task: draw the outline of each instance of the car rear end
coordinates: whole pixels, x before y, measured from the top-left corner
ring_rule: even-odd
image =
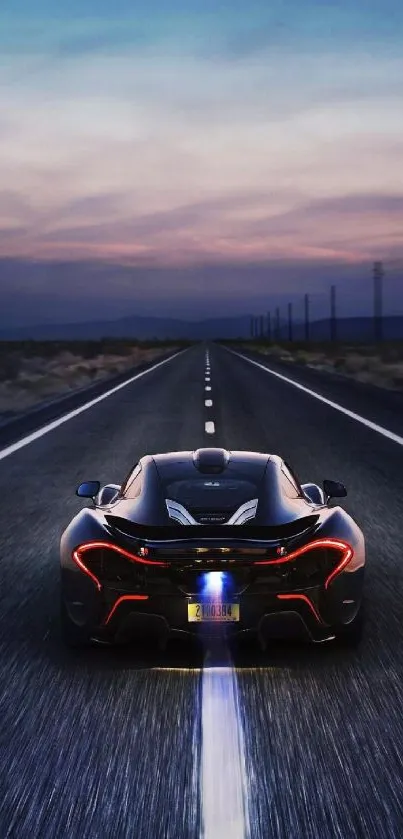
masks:
[[[251,528],[245,527],[240,539],[239,528],[227,527],[225,539],[221,525],[220,536],[162,540],[137,538],[112,528],[108,539],[80,545],[72,562],[82,574],[74,576],[75,586],[86,586],[85,596],[74,591],[75,600],[93,604],[87,615],[96,639],[110,641],[129,641],[139,637],[155,637],[163,646],[170,637],[253,634],[263,646],[272,638],[297,638],[319,641],[332,637],[334,626],[350,622],[358,608],[362,585],[363,563],[360,557],[359,534],[355,539],[355,549],[351,542],[322,535],[315,525],[304,536],[263,539],[250,538]]]

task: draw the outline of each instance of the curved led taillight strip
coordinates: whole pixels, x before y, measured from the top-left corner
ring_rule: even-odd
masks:
[[[123,595],[117,599],[104,622],[104,625],[107,625],[109,623],[115,612],[122,602],[129,601],[143,601],[149,599],[149,595],[136,594],[134,595]]]
[[[326,590],[336,575],[338,575],[344,569],[351,560],[354,554],[353,548],[347,543],[341,540],[329,538],[324,538],[313,541],[291,553],[276,559],[266,560],[256,560],[253,565],[276,565],[289,562],[314,549],[329,548],[339,550],[342,555],[341,561],[329,575],[326,580],[324,586]]]
[[[101,591],[102,585],[99,580],[82,561],[80,555],[80,548],[78,548],[72,552],[72,557],[77,565],[95,584],[98,590]]]
[[[160,561],[149,560],[143,557],[133,554],[119,546],[107,542],[99,541],[95,541],[85,543],[77,547],[72,553],[72,558],[81,570],[91,578],[100,592],[102,585],[98,578],[91,571],[85,564],[81,555],[93,550],[102,549],[111,550],[116,552],[132,562],[144,565],[150,566],[167,567],[168,563]]]

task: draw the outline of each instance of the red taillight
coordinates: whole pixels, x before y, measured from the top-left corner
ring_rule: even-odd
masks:
[[[301,600],[307,604],[312,612],[314,616],[319,623],[323,623],[323,622],[320,616],[312,602],[306,595],[302,594],[278,594],[277,598],[281,600]]]
[[[151,566],[167,567],[168,563],[160,561],[153,561],[129,552],[119,546],[107,542],[99,541],[95,541],[82,544],[73,551],[72,556],[78,567],[92,579],[100,592],[102,585],[99,580],[90,570],[85,564],[81,556],[89,551],[102,549],[114,551],[123,556],[130,561],[144,565]]]
[[[91,578],[100,592],[102,587],[102,586],[99,580],[88,568],[81,559],[80,554],[81,549],[77,548],[72,554],[73,559],[78,566],[86,575]]]
[[[329,575],[325,582],[325,589],[327,589],[329,585],[332,581],[347,565],[351,560],[354,554],[353,548],[345,543],[342,557],[340,563],[336,567]]]
[[[354,553],[352,547],[344,541],[330,538],[326,538],[313,541],[291,553],[277,559],[255,561],[253,565],[276,565],[289,562],[315,549],[334,549],[340,551],[341,555],[341,559],[337,566],[332,571],[327,578],[324,585],[326,589],[337,574],[341,572],[351,560]]]
[[[136,595],[124,595],[118,598],[113,606],[104,622],[105,625],[107,625],[113,616],[113,615],[121,603],[125,601],[135,601],[148,600],[150,596],[146,595],[134,594]]]

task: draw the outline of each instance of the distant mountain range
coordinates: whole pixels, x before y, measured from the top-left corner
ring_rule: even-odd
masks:
[[[251,315],[237,317],[215,318],[192,322],[167,318],[133,316],[117,320],[35,326],[4,329],[0,330],[0,340],[95,340],[107,337],[114,338],[159,339],[183,339],[200,340],[250,338]],[[339,340],[372,340],[374,336],[374,320],[369,317],[340,318],[337,322],[337,335]],[[388,316],[383,319],[383,334],[386,339],[403,339],[403,316]],[[310,324],[310,340],[327,340],[330,336],[330,324],[329,319],[315,321]],[[304,324],[296,321],[293,325],[293,340],[303,340],[305,336]],[[288,336],[288,325],[284,322],[281,326],[280,337],[285,340]]]
[[[244,337],[250,333],[250,317],[246,316],[231,318],[211,319],[194,322],[188,322],[183,320],[153,317],[132,316],[117,320],[48,325],[37,325],[29,327],[13,328],[0,330],[0,340],[21,340],[26,339],[49,340],[94,340],[109,337],[113,338],[160,339],[187,339],[198,340],[220,338],[231,338]]]

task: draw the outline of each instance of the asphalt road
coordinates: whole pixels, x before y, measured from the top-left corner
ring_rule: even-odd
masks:
[[[403,836],[403,646],[402,597],[403,447],[218,346],[210,346],[211,391],[205,391],[205,346],[192,348],[0,461],[1,528],[0,691],[0,839],[200,839],[202,821],[210,807],[205,839],[335,839],[399,837]],[[63,529],[82,503],[74,494],[76,485],[85,478],[118,483],[143,453],[197,447],[202,444],[277,452],[291,462],[302,480],[342,479],[350,492],[345,505],[365,531],[368,550],[367,591],[368,623],[361,649],[350,653],[325,644],[314,647],[276,646],[264,655],[247,646],[235,652],[237,702],[230,699],[238,719],[245,805],[242,825],[231,825],[233,762],[231,719],[224,717],[230,700],[222,671],[222,703],[210,706],[223,716],[221,728],[205,718],[206,683],[199,651],[178,644],[165,654],[97,649],[81,654],[69,653],[60,645],[58,619],[58,542]],[[403,410],[382,396],[306,372],[294,376],[355,412],[372,411],[370,419],[381,424],[389,417],[391,430],[403,434]],[[211,816],[215,790],[200,782],[203,753],[202,727],[214,741],[228,788],[228,824],[214,833]],[[205,422],[214,422],[215,434],[205,434]]]

